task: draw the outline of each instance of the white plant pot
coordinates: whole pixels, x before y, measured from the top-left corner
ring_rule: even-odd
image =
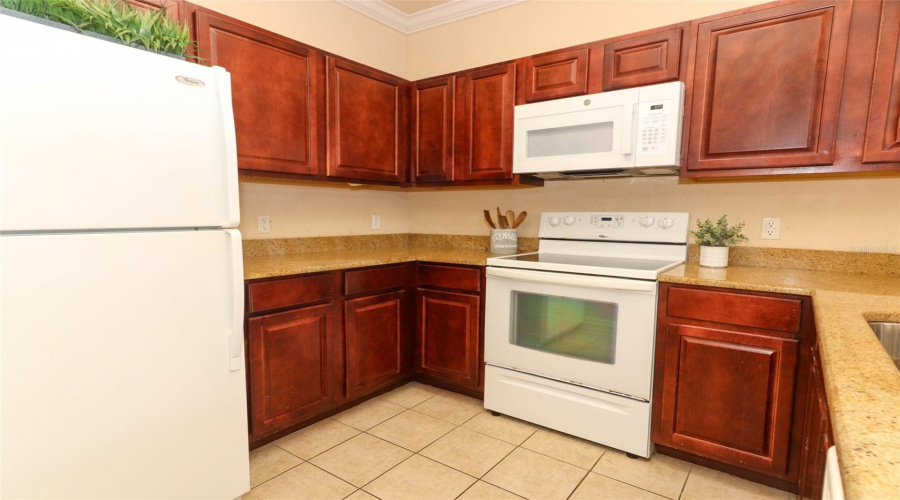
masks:
[[[729,247],[717,247],[701,246],[700,251],[700,266],[718,268],[723,268],[728,266]]]

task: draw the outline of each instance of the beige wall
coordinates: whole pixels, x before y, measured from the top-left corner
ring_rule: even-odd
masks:
[[[765,2],[761,0],[566,0],[529,0],[522,3],[467,19],[409,35],[407,78],[414,80],[611,37],[707,16]]]
[[[463,234],[488,234],[489,228],[483,220],[482,209],[527,210],[529,215],[519,232],[524,236],[537,236],[540,213],[546,211],[674,211],[691,213],[693,226],[697,218],[714,220],[725,213],[733,223],[746,221],[744,232],[750,239],[749,245],[756,246],[850,251],[855,247],[877,248],[894,253],[900,253],[900,176],[887,178],[787,181],[709,183],[680,182],[675,177],[566,181],[547,182],[544,188],[505,190],[457,190],[418,192],[405,195],[409,203],[409,232]],[[760,240],[762,217],[782,218],[781,240]]]
[[[268,238],[408,232],[467,234],[488,234],[480,210],[494,206],[532,213],[522,229],[523,236],[536,236],[539,213],[552,210],[619,210],[688,211],[693,217],[714,218],[726,212],[733,221],[747,221],[745,232],[755,246],[848,250],[854,247],[871,247],[900,253],[900,176],[874,178],[748,182],[696,183],[671,178],[590,180],[548,183],[543,189],[414,190],[280,184],[241,181],[242,229],[245,238]],[[203,5],[313,45],[410,79],[425,77],[735,9],[760,1],[703,1],[681,0],[649,1],[557,1],[535,0],[406,37],[330,0],[229,2],[200,0]],[[759,240],[761,217],[782,217],[782,239]],[[256,215],[272,216],[272,234],[262,236],[256,233]],[[382,230],[370,230],[370,215],[382,215]]]

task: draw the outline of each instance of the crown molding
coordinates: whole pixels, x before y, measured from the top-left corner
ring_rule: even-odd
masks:
[[[337,2],[401,32],[405,34],[410,34],[506,7],[523,2],[528,0],[456,0],[411,14],[407,14],[379,0],[334,0]]]

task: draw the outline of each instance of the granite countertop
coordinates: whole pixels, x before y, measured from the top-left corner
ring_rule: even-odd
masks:
[[[373,266],[414,261],[426,261],[452,264],[485,265],[487,258],[493,256],[489,252],[481,250],[448,248],[398,248],[359,250],[344,250],[328,252],[311,252],[298,254],[244,257],[244,278],[248,280],[256,279]]]
[[[900,321],[900,277],[871,274],[852,274],[839,272],[744,266],[733,266],[722,269],[704,268],[696,264],[685,264],[661,275],[659,281],[735,289],[806,295],[812,296],[821,359],[825,379],[826,393],[844,489],[848,498],[893,498],[900,489],[900,373],[867,324],[871,320]]]

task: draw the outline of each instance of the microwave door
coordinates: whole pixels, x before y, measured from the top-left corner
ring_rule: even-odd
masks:
[[[522,112],[517,108],[515,128],[514,169],[515,173],[532,173],[625,168],[634,167],[634,153],[637,101],[617,99],[610,103],[594,104],[587,108],[581,103],[587,99],[576,98],[578,103],[564,103],[557,101],[550,101],[545,104],[561,104],[560,109],[532,110],[537,112],[530,113],[527,105]]]

